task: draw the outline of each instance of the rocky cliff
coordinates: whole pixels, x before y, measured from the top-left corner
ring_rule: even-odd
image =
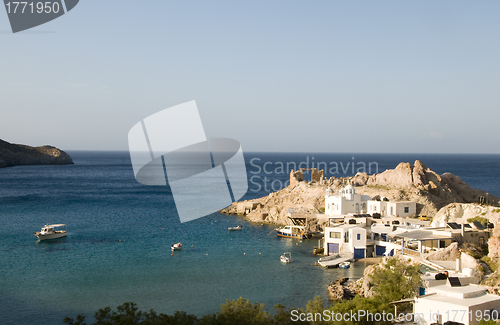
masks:
[[[496,224],[500,222],[500,209],[495,206],[484,205],[480,205],[475,203],[451,203],[440,209],[433,219],[433,221],[440,222],[449,222],[466,223],[468,218],[469,219],[477,217],[481,217],[486,219],[490,222]]]
[[[6,141],[0,140],[0,168],[5,167],[21,165],[63,164],[73,164],[71,157],[63,151],[51,146],[46,146],[34,147],[17,144],[12,144]]]
[[[457,176],[447,173],[440,175],[428,168],[418,160],[412,165],[408,163],[401,163],[394,169],[387,170],[382,173],[370,175],[362,172],[353,177],[338,178],[332,177],[328,179],[324,178],[319,181],[315,179],[309,182],[302,180],[301,174],[293,171],[290,176],[290,185],[282,190],[252,201],[248,209],[238,210],[238,202],[219,212],[227,214],[243,214],[248,221],[279,224],[289,224],[287,213],[290,207],[309,213],[318,213],[324,209],[324,198],[327,188],[332,189],[335,193],[348,184],[355,186],[356,193],[367,195],[375,199],[384,197],[392,201],[412,201],[417,203],[417,214],[431,216],[437,215],[438,210],[451,203],[476,203],[485,198],[491,206],[499,206],[500,199],[483,191],[472,188]]]

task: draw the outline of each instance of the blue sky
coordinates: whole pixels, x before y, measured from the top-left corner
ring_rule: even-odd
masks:
[[[500,153],[499,137],[500,69],[500,1],[154,1],[82,0],[71,12],[55,20],[25,32],[11,34],[6,11],[0,12],[0,138],[11,142],[35,145],[51,144],[66,150],[127,150],[127,133],[134,124],[157,111],[195,99],[208,137],[227,137],[239,140],[246,151],[349,152]]]

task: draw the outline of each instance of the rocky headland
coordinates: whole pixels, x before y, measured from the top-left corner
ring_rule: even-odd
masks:
[[[21,165],[38,165],[55,164],[59,165],[68,164],[73,164],[72,158],[68,154],[61,150],[52,146],[45,146],[33,147],[25,145],[15,144],[0,140],[0,168]]]
[[[220,211],[222,213],[242,216],[247,220],[254,222],[276,224],[280,225],[291,224],[288,217],[289,207],[311,214],[324,212],[324,203],[326,190],[330,188],[336,193],[346,185],[351,184],[355,187],[356,193],[367,195],[375,199],[385,198],[391,201],[412,201],[417,203],[417,214],[442,218],[438,211],[450,204],[462,204],[473,203],[471,207],[477,206],[481,209],[488,209],[477,204],[482,201],[494,207],[499,206],[500,199],[481,190],[472,188],[457,176],[447,173],[440,175],[425,166],[421,161],[417,160],[413,165],[403,161],[394,169],[387,170],[379,174],[368,175],[367,173],[359,173],[353,177],[329,178],[323,177],[323,171],[311,170],[311,181],[304,181],[302,170],[292,171],[290,175],[290,185],[275,193],[271,193],[267,196],[250,201],[236,202],[227,208]]]

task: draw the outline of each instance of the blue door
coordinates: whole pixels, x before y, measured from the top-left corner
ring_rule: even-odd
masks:
[[[383,256],[384,252],[385,254],[386,248],[385,246],[378,246],[377,244],[376,249],[376,255],[379,256]]]
[[[354,258],[365,258],[365,249],[362,248],[360,249],[355,248],[354,251]]]
[[[328,243],[328,253],[329,255],[334,254],[340,253],[339,252],[339,244],[337,243]]]

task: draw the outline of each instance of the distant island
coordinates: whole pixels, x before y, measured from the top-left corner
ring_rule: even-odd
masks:
[[[44,146],[34,147],[18,144],[13,144],[0,139],[0,168],[22,165],[40,165],[57,164],[55,165],[73,164],[72,158],[65,152],[55,147],[47,145]]]

